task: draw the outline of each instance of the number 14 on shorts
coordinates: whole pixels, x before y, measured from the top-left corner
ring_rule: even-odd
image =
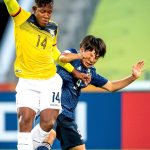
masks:
[[[52,92],[52,102],[55,103],[60,103],[60,97],[61,99],[60,94],[61,96],[60,92]]]

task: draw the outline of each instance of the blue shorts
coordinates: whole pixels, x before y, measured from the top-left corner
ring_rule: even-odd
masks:
[[[62,114],[60,114],[57,119],[57,123],[54,129],[55,130],[56,130],[57,139],[59,140],[62,148],[62,150],[68,150],[70,148],[84,144],[84,142],[80,133],[78,130],[78,127],[75,121],[67,117],[66,117]]]

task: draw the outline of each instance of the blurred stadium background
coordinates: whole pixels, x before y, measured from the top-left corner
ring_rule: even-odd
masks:
[[[140,79],[126,88],[116,93],[106,93],[97,88],[91,87],[84,89],[80,97],[81,101],[79,104],[76,114],[76,118],[80,129],[86,142],[87,149],[113,149],[136,150],[138,149],[143,150],[145,149],[150,150],[150,98],[150,53],[149,49],[150,29],[150,8],[149,10],[150,0],[69,0],[55,0],[53,19],[59,26],[58,46],[62,51],[69,47],[79,48],[79,42],[85,35],[90,34],[103,38],[107,45],[107,53],[105,58],[99,60],[96,65],[97,71],[109,79],[112,80],[123,78],[131,73],[131,69],[133,64],[140,60],[145,60],[145,65],[143,75]],[[0,0],[0,81],[0,149],[16,149],[17,131],[17,122],[15,106],[15,92],[14,90],[17,80],[13,72],[13,62],[15,57],[15,53],[12,21],[8,14],[5,6],[2,0]],[[22,7],[30,11],[32,5],[32,1],[18,0]],[[57,140],[53,148],[59,148],[59,144]]]

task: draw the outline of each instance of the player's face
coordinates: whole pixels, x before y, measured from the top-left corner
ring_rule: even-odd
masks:
[[[98,61],[99,57],[100,56],[96,56],[96,54],[94,50],[93,51],[89,51],[90,53],[90,58],[87,59],[83,59],[81,60],[83,65],[87,68],[90,68],[91,67]]]
[[[45,6],[39,7],[34,7],[33,10],[36,17],[36,19],[38,23],[41,27],[43,27],[47,25],[51,17],[53,9],[53,4],[46,4]]]

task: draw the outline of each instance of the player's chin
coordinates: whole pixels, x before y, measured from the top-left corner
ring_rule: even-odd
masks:
[[[85,63],[83,63],[83,64],[85,68],[89,68],[93,66],[92,65]]]
[[[42,27],[44,27],[49,23],[45,21],[43,22],[41,22],[40,25]]]

